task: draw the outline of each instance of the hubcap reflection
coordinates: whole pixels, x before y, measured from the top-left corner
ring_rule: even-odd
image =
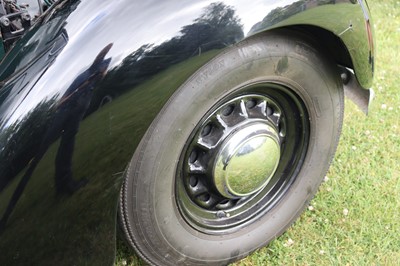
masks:
[[[214,169],[214,182],[219,193],[227,198],[237,198],[251,195],[264,187],[268,182],[274,173],[279,163],[280,151],[279,138],[278,134],[274,128],[265,123],[258,122],[245,127],[236,132],[223,143],[222,148],[216,159]]]

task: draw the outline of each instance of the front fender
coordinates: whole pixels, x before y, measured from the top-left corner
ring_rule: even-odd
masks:
[[[168,99],[189,77],[225,47],[236,43],[254,34],[275,28],[303,24],[315,25],[330,31],[343,40],[351,54],[358,79],[366,87],[372,78],[372,48],[368,48],[364,17],[360,5],[351,1],[309,1],[297,12],[291,12],[291,7],[305,1],[258,1],[251,4],[244,0],[215,2],[209,1],[68,1],[59,2],[46,12],[3,59],[0,68],[0,265],[15,265],[29,262],[34,265],[113,264],[115,250],[115,225],[118,196],[125,168],[145,132]],[[348,7],[342,22],[331,22]],[[272,22],[268,20],[274,13],[278,18]],[[356,46],[355,41],[359,38],[361,45]],[[281,14],[276,10],[287,10]],[[347,30],[350,22],[354,26]]]

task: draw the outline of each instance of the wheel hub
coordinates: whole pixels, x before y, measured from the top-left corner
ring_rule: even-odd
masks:
[[[222,148],[215,160],[213,173],[214,183],[219,193],[225,197],[233,199],[250,195],[259,191],[266,185],[275,172],[279,163],[280,151],[279,137],[277,131],[266,123],[258,122],[246,126],[240,129],[227,138],[222,145]]]

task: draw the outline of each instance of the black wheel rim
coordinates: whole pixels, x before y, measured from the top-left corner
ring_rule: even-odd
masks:
[[[209,234],[223,234],[241,229],[273,208],[279,201],[296,179],[306,154],[310,134],[309,117],[306,107],[300,97],[288,86],[274,83],[265,82],[245,86],[224,98],[212,107],[196,126],[192,132],[181,154],[181,158],[177,170],[175,196],[178,208],[186,223],[196,230]],[[238,194],[233,195],[222,193],[215,181],[215,163],[225,144],[231,137],[244,128],[248,130],[255,124],[265,125],[277,134],[280,152],[277,166],[272,175],[260,186],[244,195]]]

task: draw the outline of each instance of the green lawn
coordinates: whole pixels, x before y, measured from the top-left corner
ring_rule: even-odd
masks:
[[[234,265],[378,265],[400,265],[400,166],[400,95],[398,87],[400,80],[398,69],[400,58],[400,0],[373,1],[369,1],[374,20],[377,45],[376,71],[374,87],[376,95],[368,117],[364,116],[353,103],[346,101],[345,119],[342,136],[336,156],[320,190],[300,219],[284,234],[264,248],[257,251]],[[142,265],[141,261],[129,253],[125,245],[119,242],[116,265]]]

